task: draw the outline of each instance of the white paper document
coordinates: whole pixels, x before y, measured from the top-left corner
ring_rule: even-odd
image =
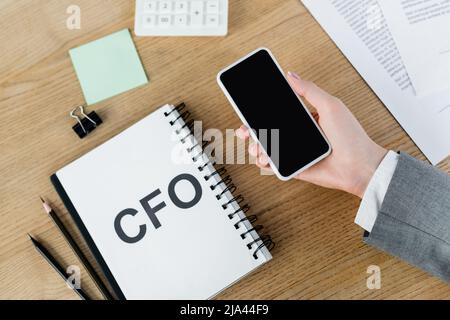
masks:
[[[442,91],[438,94],[421,97],[416,96],[409,77],[395,43],[379,5],[376,0],[301,0],[311,13],[382,101],[405,130],[429,160],[434,165],[445,159],[450,153],[450,90]]]
[[[378,0],[390,31],[395,41],[412,83],[417,95],[421,96],[446,89],[450,89],[450,0]]]

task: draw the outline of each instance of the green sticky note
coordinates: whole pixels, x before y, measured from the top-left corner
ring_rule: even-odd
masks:
[[[70,50],[69,52],[87,104],[90,105],[137,87],[149,83],[128,29],[125,29],[100,39]]]

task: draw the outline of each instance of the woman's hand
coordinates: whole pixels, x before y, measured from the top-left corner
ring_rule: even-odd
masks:
[[[371,140],[348,108],[337,98],[324,91],[311,82],[303,80],[296,74],[288,72],[288,80],[297,94],[305,98],[316,110],[313,115],[330,142],[333,150],[331,155],[317,164],[298,175],[296,178],[321,186],[345,191],[362,198],[367,187],[374,173],[388,151]],[[253,143],[249,146],[249,153],[257,159],[257,164],[260,168],[271,169],[266,155],[262,153],[259,144]],[[242,139],[249,139],[249,133],[246,127],[242,126],[235,133]]]

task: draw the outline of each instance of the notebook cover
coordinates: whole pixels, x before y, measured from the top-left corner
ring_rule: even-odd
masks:
[[[110,262],[106,263],[107,256],[103,256],[100,250],[103,246],[95,244],[93,238],[94,234],[91,235],[88,229],[89,224],[85,223],[82,219],[80,214],[75,207],[66,190],[67,186],[63,186],[62,181],[62,176],[59,177],[57,172],[50,177],[51,181],[70,214],[77,226],[92,253],[113,290],[115,294],[119,299],[123,300],[127,299],[125,296],[126,289],[125,285],[119,286],[119,279],[117,275],[113,275],[112,271],[114,268]],[[264,261],[252,267],[248,265],[243,264],[244,267],[248,268],[247,272],[236,270],[235,274],[229,273],[229,280],[224,284],[216,285],[217,288],[209,290],[207,298],[211,298],[228,287],[236,282],[261,265],[271,259],[270,253],[268,258],[265,252],[263,251]],[[238,209],[238,205],[233,204],[232,209]],[[251,237],[256,240],[259,236],[257,234]],[[250,231],[251,225],[245,228]],[[211,290],[216,291],[213,296]],[[217,181],[222,177],[216,177]],[[140,278],[136,278],[136,281],[140,281]],[[87,209],[91,206],[88,204],[86,208]],[[217,199],[213,197],[214,203]],[[131,294],[127,294],[129,299]]]
[[[100,266],[107,280],[111,286],[116,296],[121,300],[126,300],[125,296],[111,272],[107,264],[103,258],[92,238],[85,226],[82,220],[69,197],[66,192],[57,175],[58,174],[53,174],[50,178],[53,185],[68,211],[77,226],[88,246],[90,250],[97,262]]]

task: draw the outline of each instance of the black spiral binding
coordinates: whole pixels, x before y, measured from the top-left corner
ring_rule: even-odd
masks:
[[[189,128],[189,133],[185,136],[180,138],[181,143],[185,143],[187,138],[191,137],[194,124],[194,120],[190,118],[190,111],[182,111],[187,107],[183,102],[168,112],[163,113],[167,117],[176,112],[178,113],[178,117],[168,123],[172,126],[182,120],[184,121],[184,125],[175,131],[179,136],[184,128]],[[221,180],[211,185],[210,188],[213,191],[221,185],[225,186],[224,187],[220,194],[215,195],[218,201],[228,192],[232,194],[238,189],[234,184],[230,175],[227,175],[227,171],[224,167],[220,167],[213,172],[204,176],[205,181],[209,181],[213,177],[217,175],[221,177]],[[257,260],[259,256],[256,254],[265,247],[270,251],[274,248],[275,244],[269,235],[264,235],[247,244],[247,249],[253,250],[253,258]],[[226,210],[233,203],[239,204],[239,209],[232,213],[227,215],[231,221],[239,212],[246,213],[250,210],[250,205],[242,203],[244,199],[243,195],[238,195],[229,200],[228,202],[222,205],[223,209]],[[252,225],[257,221],[257,215],[251,215],[243,218],[234,224],[234,226],[238,231],[246,221]],[[257,225],[240,234],[242,239],[246,239],[247,235],[254,231],[257,232],[263,229],[262,225]],[[216,166],[216,162],[210,161],[197,168],[202,173],[208,165]],[[192,156],[192,159],[195,163],[203,153],[203,150],[207,144],[207,142],[203,142],[202,147],[202,152]],[[201,143],[199,143],[186,150],[190,153]],[[257,245],[256,249],[253,248]]]

